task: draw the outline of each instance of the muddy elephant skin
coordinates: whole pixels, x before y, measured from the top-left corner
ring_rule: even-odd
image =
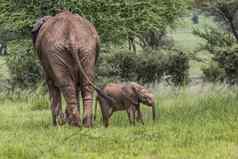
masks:
[[[33,44],[38,54],[42,66],[44,70],[48,87],[51,100],[51,107],[53,123],[55,125],[62,123],[58,121],[65,119],[70,125],[77,126],[81,126],[81,122],[79,108],[79,92],[80,90],[83,100],[83,125],[86,127],[92,127],[92,113],[93,91],[94,68],[99,48],[99,38],[95,28],[92,24],[82,17],[76,14],[74,14],[68,11],[64,11],[52,16],[46,16],[40,19],[35,25],[32,31]],[[61,94],[64,96],[67,106],[64,114],[61,107]]]
[[[110,101],[106,100],[100,96],[97,96],[96,99],[94,118],[95,120],[96,118],[97,104],[99,101],[102,113],[103,122],[105,127],[108,127],[110,117],[114,113],[112,112],[126,110],[128,115],[129,121],[130,123],[134,125],[135,123],[135,118],[143,124],[144,124],[143,118],[142,115],[140,108],[140,103],[142,103],[152,108],[153,118],[154,121],[155,119],[155,98],[154,96],[149,90],[142,86],[136,83],[120,84],[116,83],[112,83],[104,86],[102,90],[106,94],[112,98],[113,98],[113,101]]]

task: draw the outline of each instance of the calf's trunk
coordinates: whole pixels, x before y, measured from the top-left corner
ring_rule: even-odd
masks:
[[[155,121],[156,114],[155,109],[155,105],[153,105],[152,108],[152,113],[153,121]]]

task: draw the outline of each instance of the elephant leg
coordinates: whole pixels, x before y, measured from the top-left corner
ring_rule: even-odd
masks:
[[[135,125],[135,107],[134,106],[130,106],[127,110],[128,117],[129,121],[130,124]]]
[[[77,82],[75,78],[73,73],[72,73],[70,65],[67,64],[66,55],[65,57],[61,56],[60,56],[62,52],[57,52],[50,50],[43,50],[48,52],[47,56],[43,57],[40,58],[42,58],[41,62],[44,68],[44,69],[50,77],[54,83],[55,86],[58,87],[64,98],[66,103],[65,118],[66,120],[70,125],[77,126],[77,127],[81,125],[80,116],[80,115],[77,108],[78,101],[76,97],[76,86]],[[65,61],[63,60],[61,59],[65,59]]]
[[[88,80],[86,78],[82,78],[81,81],[81,90],[83,101],[83,123],[84,127],[88,127],[86,128],[92,127],[92,121],[93,108],[92,110],[93,102],[93,93],[94,89],[93,88],[90,84]],[[89,81],[90,79],[93,83],[94,75],[95,56],[92,53],[85,57],[87,58],[83,57],[79,57],[81,58],[81,62],[84,68],[85,68],[85,73],[87,74]],[[82,52],[82,56],[87,53],[88,54],[87,52]],[[83,77],[82,74],[81,77]]]
[[[47,80],[47,83],[50,96],[51,104],[52,117],[53,123],[54,126],[61,125],[65,124],[64,123],[64,116],[62,112],[61,101],[61,97],[59,88],[55,87],[52,81]]]
[[[112,114],[113,114],[113,110],[112,109],[109,105],[107,101],[104,99],[100,98],[99,100],[102,114],[103,122],[104,126],[107,127],[109,126],[109,120]]]
[[[78,102],[77,98],[75,85],[72,81],[68,81],[66,80],[60,87],[60,88],[63,93],[63,95],[65,99],[67,105],[66,108],[66,115],[67,121],[70,125],[77,126],[77,127],[81,126],[80,115],[78,111]]]
[[[138,105],[135,107],[137,115],[136,116],[136,120],[139,121],[144,125],[143,116],[140,109],[140,105]]]
[[[92,113],[93,109],[92,111],[93,99],[93,88],[92,90],[91,86],[87,86],[89,87],[84,87],[82,91],[83,105],[83,123],[84,127],[88,127],[86,128],[92,127]]]
[[[103,119],[103,123],[106,128],[109,126],[109,120],[112,114],[113,113],[108,112],[106,113],[103,115],[102,114]]]
[[[111,115],[112,117],[113,112],[112,108],[110,108],[106,111],[108,112],[104,115],[103,116],[103,122],[105,127],[108,127],[109,126],[109,122]]]

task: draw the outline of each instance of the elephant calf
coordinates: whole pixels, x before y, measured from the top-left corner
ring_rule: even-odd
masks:
[[[97,95],[96,99],[95,110],[94,119],[96,119],[97,103],[99,101],[102,113],[103,121],[105,127],[108,127],[109,121],[109,119],[113,113],[113,112],[118,111],[126,110],[128,115],[129,121],[130,123],[134,125],[135,123],[135,118],[143,124],[144,124],[142,116],[140,109],[140,103],[142,103],[148,106],[152,107],[153,119],[154,121],[155,119],[155,98],[153,94],[148,90],[144,87],[136,83],[120,84],[111,83],[104,86],[102,90],[104,93],[111,97],[112,100],[107,100],[99,95]]]

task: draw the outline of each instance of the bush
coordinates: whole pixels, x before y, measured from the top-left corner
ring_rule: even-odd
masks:
[[[165,67],[167,59],[167,58],[163,52],[156,51],[150,50],[148,50],[138,55],[136,63],[136,74],[137,76],[136,81],[143,83],[151,83],[156,81],[160,81],[162,77],[164,74],[166,68]]]
[[[101,51],[96,63],[95,76],[95,83],[100,87],[104,87],[102,86],[106,84],[104,83],[110,83],[118,79],[119,81],[120,79],[120,78],[118,74],[117,75],[117,70],[113,70],[112,65],[111,67],[112,57],[113,55],[108,52],[108,50],[101,49]]]
[[[169,76],[170,81],[176,86],[180,85],[184,85],[188,83],[189,67],[189,59],[187,55],[181,51],[177,50],[171,50],[167,53],[169,54],[167,64],[166,62],[166,67],[165,72],[167,76]]]
[[[121,79],[125,81],[134,80],[136,79],[136,69],[137,65],[138,57],[135,53],[128,51],[122,51],[124,50],[117,52],[112,55],[110,60],[109,58],[108,61],[111,65],[112,69],[112,75],[116,75],[120,77]]]
[[[9,48],[9,54],[6,58],[6,63],[9,69],[12,85],[22,87],[26,87],[35,86],[41,79],[42,75],[39,62],[36,54],[33,50],[32,46],[32,42],[29,40],[25,40],[21,41],[14,41],[10,43]]]
[[[227,83],[232,84],[238,84],[238,45],[236,44],[235,43],[232,47],[218,48],[216,49],[216,53],[213,59],[215,61],[218,63],[220,68],[224,69],[225,73],[225,79]]]
[[[219,67],[218,63],[213,61],[214,62],[211,62],[208,66],[204,67],[202,67],[202,71],[204,76],[203,78],[205,81],[212,82],[220,82],[224,81],[225,75],[224,69],[223,69],[220,67]]]
[[[133,52],[121,50],[112,54],[107,54],[104,62],[99,62],[99,67],[102,68],[98,70],[99,73],[104,71],[101,70],[107,70],[103,77],[109,78],[113,80],[128,81],[136,81],[140,83],[150,83],[160,81],[163,76],[166,75],[169,77],[170,82],[177,86],[185,84],[188,80],[189,58],[183,52],[176,50],[167,50],[163,51],[153,50],[145,50],[136,54]]]
[[[221,82],[225,81],[228,84],[232,84],[230,85],[237,84],[238,84],[238,45],[235,45],[231,47],[218,47],[213,51],[214,57],[213,55],[212,62],[206,67],[202,68],[203,73],[204,75],[204,79],[211,82]]]
[[[235,37],[231,33],[227,32],[223,32],[215,28],[210,27],[209,29],[205,30],[205,32],[200,31],[198,30],[194,30],[194,34],[206,40],[207,41],[205,45],[202,45],[201,49],[207,50],[212,56],[212,61],[213,61],[207,68],[203,68],[203,70],[204,78],[209,81],[226,81],[226,83],[231,84],[238,84],[238,46]]]

